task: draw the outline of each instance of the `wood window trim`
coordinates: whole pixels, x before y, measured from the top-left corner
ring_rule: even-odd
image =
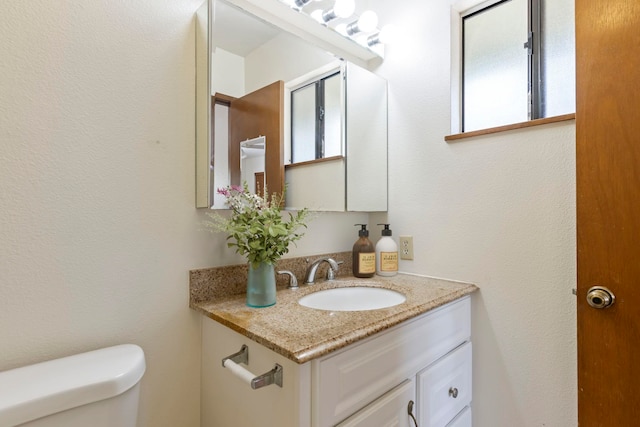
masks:
[[[230,105],[233,101],[237,100],[237,98],[232,96],[226,95],[221,93],[217,93],[213,95],[212,96],[212,103],[216,103],[226,105]]]
[[[296,167],[326,162],[329,162],[343,159],[343,155],[336,155],[338,156],[333,156],[324,158],[316,159],[300,162],[285,165],[285,169],[291,169]]]
[[[575,120],[575,113],[571,113],[569,114],[561,115],[538,119],[506,125],[484,129],[449,135],[445,136],[444,139],[447,142],[491,134],[513,130],[543,125],[551,123],[555,123],[564,121]]]

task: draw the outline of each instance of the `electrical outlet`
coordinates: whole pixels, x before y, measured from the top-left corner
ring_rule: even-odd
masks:
[[[414,260],[413,245],[413,236],[399,236],[399,245],[400,259],[407,260]]]

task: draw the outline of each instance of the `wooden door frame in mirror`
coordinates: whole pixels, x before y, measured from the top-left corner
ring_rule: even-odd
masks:
[[[278,81],[239,98],[235,98],[218,94],[213,98],[220,98],[220,102],[230,106],[229,123],[229,153],[228,162],[230,170],[230,184],[235,185],[242,185],[240,170],[240,159],[239,142],[262,135],[266,137],[265,154],[265,170],[266,188],[269,194],[283,194],[284,187],[284,81]],[[236,112],[242,110],[245,114],[240,118]]]

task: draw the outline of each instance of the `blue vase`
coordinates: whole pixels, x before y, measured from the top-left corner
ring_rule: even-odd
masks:
[[[273,306],[276,302],[276,284],[274,266],[275,265],[263,262],[257,265],[254,269],[253,264],[249,262],[248,271],[247,296],[246,303],[249,307],[259,308]]]

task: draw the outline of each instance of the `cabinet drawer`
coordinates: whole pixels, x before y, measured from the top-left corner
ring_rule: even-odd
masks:
[[[455,419],[451,423],[447,424],[447,427],[472,427],[472,415],[470,407],[465,407],[461,413],[457,415]]]
[[[470,342],[465,344],[418,374],[418,404],[419,426],[424,427],[444,427],[471,402],[471,391],[472,348]]]
[[[363,342],[347,348],[343,351],[313,362],[312,368],[313,398],[313,425],[320,427],[333,426],[380,396],[407,378],[415,376],[419,370],[432,363],[470,338],[470,299],[465,297],[406,322]]]
[[[410,421],[407,409],[410,401],[415,401],[415,384],[413,380],[407,380],[394,389],[390,391],[335,427],[375,427],[398,426],[408,426]]]

